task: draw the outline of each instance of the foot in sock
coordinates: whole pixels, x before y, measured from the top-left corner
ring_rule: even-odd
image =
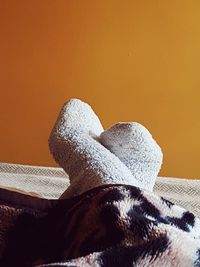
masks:
[[[147,190],[152,191],[157,176],[161,166],[163,157],[162,152],[159,146],[145,127],[138,123],[134,122],[127,122],[122,123],[118,123],[113,126],[109,129],[101,133],[99,141],[108,149],[120,159],[131,171],[134,177],[139,183],[140,187]]]
[[[89,105],[77,99],[72,99],[64,105],[61,111],[49,138],[49,145],[51,153],[58,164],[66,171],[69,176],[70,181],[70,185],[63,195],[63,198],[71,197],[82,193],[92,188],[105,184],[128,184],[140,187],[140,183],[137,181],[128,168],[121,160],[98,141],[99,136],[103,132],[103,128],[98,118]]]

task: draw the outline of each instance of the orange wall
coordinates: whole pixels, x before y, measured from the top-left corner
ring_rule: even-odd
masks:
[[[77,97],[89,102],[99,115],[106,128],[116,121],[139,121],[149,129],[162,147],[164,152],[164,163],[161,175],[185,177],[200,177],[199,158],[200,144],[199,140],[200,132],[199,106],[200,102],[200,1],[148,1],[129,1],[103,0],[99,1],[87,0],[23,0],[1,0],[0,5],[0,78],[1,99],[0,110],[0,161],[13,162],[26,164],[55,165],[49,153],[47,142],[48,136],[62,103],[71,97]]]

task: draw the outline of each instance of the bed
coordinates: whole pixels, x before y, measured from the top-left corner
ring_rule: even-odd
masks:
[[[58,199],[65,190],[69,185],[69,180],[67,175],[61,168],[53,167],[49,167],[35,166],[15,164],[5,163],[0,163],[0,187],[40,197],[50,199]],[[197,216],[200,217],[200,180],[196,179],[189,179],[166,177],[158,177],[156,183],[154,190],[157,194],[187,209],[192,212]]]

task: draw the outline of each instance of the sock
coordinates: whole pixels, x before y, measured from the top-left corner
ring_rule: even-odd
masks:
[[[114,154],[131,170],[132,174],[139,184],[139,187],[147,190],[152,191],[155,183],[156,178],[161,167],[163,155],[161,150],[159,146],[145,127],[138,123],[133,122],[123,123],[118,123],[113,126],[109,129],[101,133],[100,138],[100,142]]]

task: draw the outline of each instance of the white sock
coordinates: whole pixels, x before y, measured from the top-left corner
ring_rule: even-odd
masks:
[[[139,183],[140,188],[152,191],[154,184],[162,163],[163,154],[159,146],[145,127],[138,123],[133,122],[123,123],[118,123],[113,126],[109,129],[101,133],[100,138],[100,142],[120,159],[131,171],[134,177]]]

